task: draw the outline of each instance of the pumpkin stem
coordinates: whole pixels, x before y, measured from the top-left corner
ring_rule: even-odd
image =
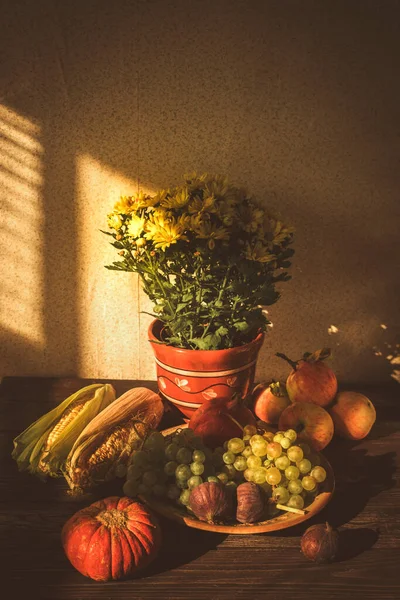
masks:
[[[122,510],[114,509],[109,509],[111,510],[106,510],[99,513],[95,518],[102,523],[105,527],[109,528],[116,527],[123,528],[126,526],[127,518],[126,512]]]

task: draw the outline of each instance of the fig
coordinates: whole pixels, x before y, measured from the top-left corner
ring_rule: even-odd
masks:
[[[228,400],[225,398],[214,398],[207,401],[198,408],[193,414],[190,421],[189,426],[195,433],[195,435],[201,437],[205,445],[210,448],[215,448],[223,445],[224,442],[235,437],[242,437],[243,433],[243,427],[246,425],[255,425],[256,421],[254,415],[244,404],[242,400],[239,396],[235,396]]]
[[[313,353],[305,353],[302,359],[297,361],[293,361],[284,354],[280,353],[275,354],[289,363],[293,369],[286,381],[286,387],[289,398],[291,402],[301,402],[317,404],[322,407],[328,406],[335,398],[337,391],[337,379],[335,373],[323,361],[331,355],[330,348],[324,348]]]
[[[237,504],[236,519],[241,523],[254,523],[261,520],[264,512],[264,497],[261,488],[256,484],[251,482],[247,482],[237,486]]]
[[[339,544],[339,533],[326,522],[325,524],[320,524],[309,527],[302,536],[301,543],[301,549],[303,553],[308,559],[317,563],[326,563],[332,561],[337,555]]]
[[[232,498],[230,492],[226,490],[222,484],[214,482],[206,482],[197,486],[191,491],[189,499],[189,506],[198,519],[211,523],[218,521],[222,521],[232,515]]]

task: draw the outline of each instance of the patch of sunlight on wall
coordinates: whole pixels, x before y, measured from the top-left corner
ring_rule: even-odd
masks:
[[[137,192],[138,182],[109,168],[89,155],[84,154],[77,157],[77,204],[78,260],[79,264],[77,310],[79,317],[80,344],[78,362],[80,376],[86,377],[126,379],[139,378],[141,345],[148,340],[140,337],[139,293],[138,276],[133,273],[110,271],[104,267],[119,259],[116,249],[109,244],[111,238],[101,233],[100,229],[107,230],[107,214],[111,212],[120,195],[131,195]]]
[[[0,105],[0,211],[2,219],[2,234],[0,238],[1,273],[0,322],[2,351],[4,355],[0,368],[4,371],[0,375],[26,372],[33,366],[28,364],[33,349],[39,352],[45,347],[45,331],[43,319],[44,277],[43,236],[43,225],[44,221],[42,195],[43,175],[43,157],[44,151],[40,140],[41,132],[40,126],[5,105]],[[14,367],[16,360],[18,365]]]

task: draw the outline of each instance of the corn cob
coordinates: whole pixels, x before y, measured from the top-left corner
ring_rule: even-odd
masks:
[[[115,475],[118,465],[126,465],[133,450],[139,448],[149,432],[157,426],[163,414],[163,404],[159,395],[145,388],[133,388],[127,392],[95,418],[85,429],[76,441],[66,461],[66,468],[64,473],[73,494],[79,494],[90,489],[100,483],[112,479]]]
[[[14,449],[11,456],[17,461],[19,471],[27,470],[31,473],[43,478],[47,476],[62,476],[62,468],[68,454],[79,435],[88,423],[104,408],[115,400],[115,389],[109,384],[93,384],[83,388],[63,401],[60,405],[37,420],[14,440]]]

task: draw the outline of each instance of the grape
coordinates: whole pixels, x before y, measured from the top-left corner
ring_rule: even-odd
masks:
[[[246,458],[242,456],[238,456],[235,461],[233,466],[236,470],[241,472],[246,470],[247,466],[247,462]]]
[[[267,453],[268,445],[269,445],[267,441],[263,438],[262,441],[257,441],[252,444],[252,448],[254,456],[262,457],[266,455]]]
[[[253,482],[254,478],[254,469],[248,468],[243,472],[243,473],[245,480],[248,481]]]
[[[167,497],[172,500],[175,500],[179,498],[181,491],[179,487],[176,484],[172,483],[168,485],[167,490]]]
[[[269,483],[265,482],[266,483],[259,484],[259,485],[264,491],[267,495],[267,496],[271,496],[272,488],[272,487]]]
[[[246,435],[244,435],[243,438],[242,438],[246,446],[248,446],[250,442],[250,440],[252,436],[248,434]]]
[[[151,487],[158,482],[158,476],[156,472],[151,470],[147,470],[143,475],[142,478],[142,482],[145,486]]]
[[[187,440],[192,440],[195,436],[196,438],[194,430],[189,427],[188,427],[182,432]]]
[[[167,492],[167,488],[164,484],[160,483],[157,483],[153,486],[152,491],[153,495],[157,497],[162,497],[166,496]]]
[[[191,491],[193,489],[202,483],[203,483],[203,479],[198,475],[194,475],[188,479],[188,487]]]
[[[323,467],[319,466],[315,466],[312,470],[310,474],[316,481],[317,483],[321,483],[326,480],[326,475],[327,477],[326,471]]]
[[[223,446],[224,452],[228,451],[228,440],[226,440],[223,444]]]
[[[275,458],[275,457],[272,456],[267,453],[267,460],[271,460],[269,461],[274,462]]]
[[[261,435],[257,434],[253,434],[250,440],[250,445],[253,446],[253,444],[260,442],[264,443],[265,442],[265,438]]]
[[[161,432],[153,431],[147,438],[144,443],[143,448],[148,451],[159,450],[164,450],[165,439]]]
[[[177,462],[185,464],[189,464],[192,460],[192,454],[191,452],[188,448],[182,447],[178,450],[176,457]]]
[[[230,465],[224,465],[222,471],[224,474],[225,472],[229,479],[234,479],[237,473],[235,468],[233,464],[228,464]]]
[[[204,463],[206,459],[206,457],[205,453],[201,450],[196,449],[196,450],[193,451],[192,456],[192,460],[195,462]]]
[[[285,475],[288,480],[296,480],[299,478],[300,474],[298,467],[291,465],[285,469]]]
[[[246,458],[253,455],[253,452],[251,446],[246,446],[244,450],[243,450],[241,454]]]
[[[291,442],[295,442],[297,438],[297,434],[295,430],[293,429],[289,429],[284,432],[284,436],[290,440]]]
[[[263,466],[267,468],[268,468],[273,465],[273,461],[269,460],[271,459],[268,459],[268,458],[263,461]]]
[[[288,482],[288,489],[290,493],[296,495],[301,494],[302,490],[303,492],[303,487],[301,481],[298,479],[293,479]]]
[[[275,467],[272,467],[267,470],[266,475],[266,481],[271,485],[277,485],[281,480],[282,476],[280,471]]]
[[[272,432],[268,431],[267,431],[263,433],[263,438],[268,442],[272,442],[274,437],[274,434]]]
[[[193,474],[198,476],[202,474],[204,471],[204,464],[200,462],[194,462],[190,464],[190,468]]]
[[[314,477],[306,475],[301,480],[303,488],[307,491],[313,491],[316,487],[317,483]]]
[[[302,460],[303,458],[303,450],[298,446],[291,446],[287,451],[287,455],[289,459],[293,462],[298,462]]]
[[[138,494],[146,496],[151,494],[151,488],[143,483],[140,483],[138,486]]]
[[[213,457],[213,452],[210,448],[206,447],[204,447],[203,450],[204,453],[206,458],[206,461],[211,462]]]
[[[172,442],[176,444],[179,448],[185,446],[187,442],[186,436],[185,435],[183,431],[178,431],[180,432],[175,433],[172,439]]]
[[[293,496],[292,494],[286,504],[290,507],[294,508],[301,509],[304,507],[304,500],[301,495],[295,494]]]
[[[282,454],[282,448],[280,444],[280,443],[275,442],[271,442],[267,444],[267,449],[268,457],[277,458]]]
[[[281,504],[286,504],[289,499],[290,495],[288,490],[284,487],[281,486],[277,487],[273,490],[273,496],[274,500]]]
[[[310,472],[312,467],[311,463],[308,459],[304,458],[302,460],[297,463],[297,467],[298,467],[301,474],[306,474]]]
[[[218,474],[217,473],[217,477],[221,483],[225,484],[229,481],[229,477],[228,476],[225,472],[222,472]]]
[[[170,476],[174,475],[177,467],[178,467],[178,463],[177,463],[174,461],[168,461],[164,466],[164,473],[169,476]]]
[[[175,477],[179,480],[187,481],[192,475],[192,474],[191,470],[189,466],[185,464],[179,464],[175,471]]]
[[[190,490],[182,490],[182,491],[179,498],[179,503],[185,506],[186,506],[189,504],[190,496]]]
[[[242,439],[238,438],[233,438],[228,441],[228,451],[232,452],[235,454],[239,454],[243,451],[245,447],[245,443]]]
[[[311,451],[310,446],[306,443],[302,442],[297,445],[303,450],[303,454],[306,458],[307,457],[310,455]]]
[[[252,455],[247,458],[247,465],[249,468],[253,468],[253,469],[261,466],[262,465],[262,461],[260,457]]]
[[[134,497],[137,495],[138,491],[139,485],[138,481],[130,480],[128,480],[124,483],[123,488],[123,493],[127,496]]]
[[[139,467],[135,465],[130,465],[128,468],[127,475],[127,479],[130,480],[136,480],[140,478],[141,478],[143,471],[143,467]]]
[[[255,436],[253,435],[257,434],[257,428],[253,425],[246,425],[243,430],[243,433],[246,435]]]
[[[234,453],[230,451],[226,451],[222,456],[223,460],[224,463],[229,465],[234,463],[236,457]]]
[[[136,467],[140,468],[146,466],[148,462],[147,453],[142,450],[137,450],[139,451],[134,452],[131,457],[129,462],[129,466]]]
[[[166,447],[164,451],[165,457],[169,460],[175,460],[176,458],[179,447],[176,443],[169,443]]]
[[[287,449],[286,450],[291,446],[292,442],[288,438],[284,437],[283,437],[280,443],[283,449]]]
[[[278,443],[280,443],[283,438],[284,438],[284,434],[282,433],[276,433],[273,438],[273,442]]]
[[[207,479],[208,482],[213,482],[220,483],[220,479],[217,479],[219,478],[213,475],[212,476],[208,476]]]
[[[263,467],[256,467],[258,468],[254,469],[254,474],[253,479],[254,483],[261,484],[266,482],[266,478],[267,470]]]
[[[283,471],[288,467],[290,466],[290,462],[289,458],[285,455],[281,455],[281,456],[275,459],[275,465],[279,470]]]

